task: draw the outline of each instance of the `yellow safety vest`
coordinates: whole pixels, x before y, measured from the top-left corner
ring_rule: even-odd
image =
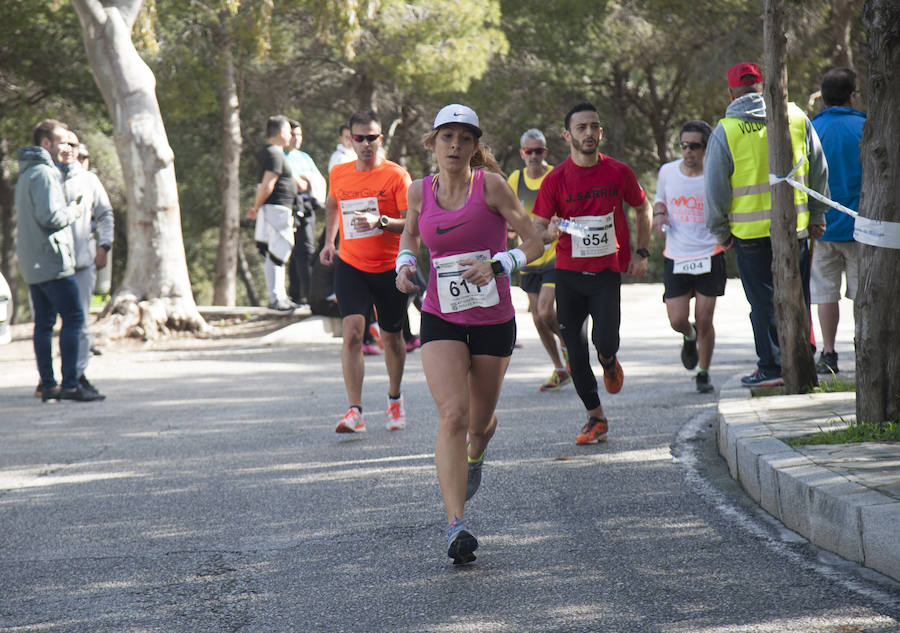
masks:
[[[769,236],[771,220],[771,186],[769,182],[769,169],[766,127],[763,122],[747,121],[726,116],[721,121],[734,162],[734,170],[731,176],[732,199],[729,214],[729,221],[732,234],[741,239],[749,239]],[[794,178],[808,186],[809,163],[806,154],[806,117],[794,103],[788,103],[789,127],[792,147],[793,165],[803,158],[804,162],[795,173]],[[809,223],[808,198],[806,193],[795,188],[793,190],[798,232],[804,230]]]

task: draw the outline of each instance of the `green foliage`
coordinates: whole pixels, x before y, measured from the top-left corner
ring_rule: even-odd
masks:
[[[436,92],[467,90],[471,81],[483,75],[493,54],[506,54],[508,46],[505,36],[497,26],[501,20],[499,2],[487,0],[418,0],[411,2],[383,1],[373,17],[362,22],[363,31],[355,45],[356,55],[350,63],[362,74],[375,81],[392,85],[401,91],[415,91],[422,96]]]
[[[355,110],[374,103],[390,133],[388,151],[417,177],[430,170],[430,157],[418,141],[440,106],[453,101],[467,103],[478,111],[489,143],[504,170],[519,168],[518,138],[525,129],[538,126],[548,137],[552,165],[569,156],[561,135],[563,114],[576,102],[590,99],[600,110],[605,130],[602,151],[631,164],[648,194],[653,195],[659,164],[676,156],[677,129],[684,120],[695,117],[715,123],[727,107],[725,72],[733,62],[762,59],[762,9],[758,0],[420,0],[190,0],[146,0],[132,35],[156,75],[158,97],[176,162],[185,242],[194,289],[202,303],[212,285],[221,199],[218,169],[220,164],[222,53],[230,50],[236,68],[243,137],[241,207],[249,203],[256,185],[256,158],[267,116],[281,112],[304,123],[304,148],[323,170],[336,142],[337,128]],[[124,199],[112,148],[110,122],[86,63],[79,24],[69,0],[5,0],[0,5],[0,147],[6,142],[4,162],[26,141],[35,122],[50,115],[70,122],[90,143],[98,174],[114,195],[119,227],[125,228]],[[790,98],[810,111],[820,105],[811,99],[823,71],[832,64],[835,18],[833,1],[788,2],[788,77]],[[661,280],[661,240],[653,235],[650,280]],[[856,43],[864,40],[858,14],[852,17]],[[246,250],[251,269],[256,265],[252,247]],[[127,253],[118,236],[116,257]],[[242,241],[252,245],[252,236],[245,227]]]

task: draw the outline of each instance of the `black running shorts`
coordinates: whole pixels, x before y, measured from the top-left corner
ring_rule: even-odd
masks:
[[[556,268],[551,268],[544,271],[530,272],[522,271],[519,283],[520,288],[527,293],[534,294],[540,293],[542,286],[547,285],[554,286],[556,282]]]
[[[512,355],[517,334],[515,318],[504,323],[492,325],[468,326],[451,323],[434,314],[422,311],[421,315],[420,338],[423,345],[431,341],[442,340],[453,340],[463,342],[468,346],[470,355],[484,355],[500,357],[508,357]]]
[[[724,251],[711,257],[711,272],[702,275],[680,274],[674,274],[674,260],[664,257],[664,292],[663,299],[670,299],[687,295],[691,296],[699,294],[709,297],[718,297],[724,295],[727,278]]]
[[[379,326],[384,331],[394,333],[401,332],[404,317],[408,304],[408,296],[397,289],[395,284],[396,274],[394,270],[389,270],[382,273],[368,273],[342,261],[338,255],[335,259],[334,278],[334,289],[338,302],[341,318],[358,314],[364,316],[369,313],[370,307],[374,305]]]

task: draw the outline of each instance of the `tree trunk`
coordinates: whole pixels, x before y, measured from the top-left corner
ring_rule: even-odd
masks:
[[[256,290],[251,271],[247,262],[239,240],[238,241],[237,247],[238,267],[238,273],[245,287],[247,294],[249,304],[255,306],[260,306],[261,304]]]
[[[651,130],[657,151],[657,158],[660,165],[669,162],[669,140],[671,120],[671,110],[667,110],[660,96],[659,91],[653,71],[653,66],[649,64],[644,68],[647,78],[647,94],[646,103],[648,110],[647,122]]]
[[[867,27],[869,44],[868,93],[868,112],[861,145],[863,171],[859,213],[861,217],[895,223],[900,222],[900,58],[900,4],[895,0],[869,0],[864,9],[863,17]],[[859,283],[855,305],[855,339],[857,351],[857,420],[872,422],[897,421],[900,417],[900,355],[897,342],[900,338],[900,321],[897,317],[896,302],[900,294],[900,249],[897,244],[890,248],[859,243]]]
[[[851,33],[855,16],[857,15],[862,2],[861,0],[832,0],[830,11],[830,23],[832,27],[832,34],[834,45],[832,59],[832,66],[853,68],[853,54]]]
[[[358,75],[358,84],[356,90],[360,110],[371,110],[377,112],[376,86],[375,81],[365,74]]]
[[[789,184],[782,182],[771,186],[771,227],[770,232],[773,255],[774,300],[783,375],[786,393],[806,393],[818,383],[810,341],[810,318],[805,302],[799,267],[799,248],[796,230],[797,218],[794,206],[793,189]],[[783,0],[765,0],[764,42],[766,75],[765,88],[769,169],[772,174],[786,175],[793,166],[787,109],[786,39],[783,24]]]
[[[182,235],[173,153],[169,145],[155,93],[155,76],[138,54],[131,40],[131,30],[143,0],[120,0],[103,4],[98,0],[72,0],[81,24],[88,61],[113,122],[115,144],[123,172],[128,204],[128,250],[125,274],[121,285],[102,315],[105,327],[111,335],[137,335],[149,341],[172,329],[198,330],[206,326],[196,307],[189,280]]]
[[[7,282],[14,302],[16,301],[19,276],[16,248],[17,230],[17,217],[14,205],[14,188],[6,160],[8,145],[6,139],[0,139],[0,271]],[[9,316],[9,323],[16,323],[16,310],[14,309]]]
[[[221,101],[222,107],[222,159],[220,165],[220,176],[222,203],[222,212],[214,288],[213,305],[234,306],[236,299],[236,277],[240,220],[239,198],[240,194],[240,159],[242,143],[240,112],[231,38],[223,37],[220,49],[222,53]]]
[[[601,151],[620,160],[624,160],[625,144],[626,112],[628,108],[628,98],[626,93],[627,71],[623,70],[619,64],[614,63],[611,68],[612,79],[611,77],[612,86],[607,97],[613,109],[613,119],[603,126],[604,135],[603,139],[605,146]]]

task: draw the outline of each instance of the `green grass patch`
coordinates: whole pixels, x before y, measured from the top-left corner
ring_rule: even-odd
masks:
[[[785,442],[791,446],[856,443],[863,442],[900,442],[900,421],[892,421],[879,424],[867,422],[851,424],[848,428],[831,431],[821,431],[814,434],[789,439]]]
[[[852,392],[856,392],[856,385],[855,380],[849,380],[840,378],[834,375],[827,377],[819,377],[819,386],[814,389],[814,393]]]
[[[812,393],[856,392],[856,384],[854,379],[844,379],[833,375],[828,377],[819,376],[818,385],[812,389]],[[774,387],[754,387],[750,389],[752,397],[762,397],[786,395],[785,386],[776,386]]]

